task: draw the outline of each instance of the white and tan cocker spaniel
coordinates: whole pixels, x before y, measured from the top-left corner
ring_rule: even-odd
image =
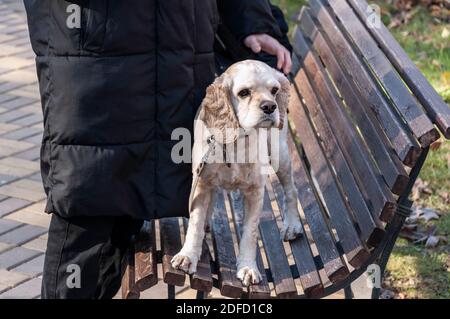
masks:
[[[284,189],[286,202],[282,214],[283,218],[282,237],[286,241],[294,239],[302,234],[303,230],[298,213],[296,191],[294,184],[287,140],[287,109],[290,92],[290,84],[287,78],[281,73],[262,62],[247,60],[233,65],[208,88],[206,96],[199,110],[195,124],[193,155],[193,171],[194,179],[190,202],[190,219],[183,248],[172,260],[172,266],[191,274],[196,272],[198,262],[202,252],[202,244],[205,234],[205,226],[212,214],[215,204],[215,190],[219,187],[229,191],[238,190],[243,194],[245,215],[237,262],[237,276],[245,286],[259,283],[261,277],[256,264],[256,252],[259,220],[263,205],[264,191],[267,175],[262,168],[269,163],[274,167],[278,177]],[[270,162],[260,161],[258,155],[256,161],[239,161],[233,156],[229,156],[230,149],[244,151],[247,160],[254,151],[248,138],[249,133],[259,129],[277,130],[278,143],[277,154],[269,153]],[[273,134],[267,133],[265,144],[273,144]],[[211,161],[212,153],[219,154],[224,161]]]

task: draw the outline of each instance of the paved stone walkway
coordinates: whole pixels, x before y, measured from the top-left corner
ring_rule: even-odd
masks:
[[[50,217],[43,212],[45,195],[42,187],[39,169],[39,153],[42,134],[42,119],[33,52],[30,46],[22,0],[0,0],[0,298],[38,298],[40,294],[42,268],[47,238],[47,233]]]
[[[39,298],[42,278],[42,271],[50,216],[44,213],[45,197],[41,181],[39,162],[40,145],[43,131],[41,109],[35,65],[34,56],[30,43],[22,0],[0,0],[0,299],[9,298]],[[157,286],[143,294],[141,298],[163,298],[167,296],[167,290],[161,281]],[[196,296],[185,287],[184,289],[177,288],[177,295],[181,298],[190,298]]]

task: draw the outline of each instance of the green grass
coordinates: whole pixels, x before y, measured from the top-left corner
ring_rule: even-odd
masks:
[[[444,193],[450,193],[450,173],[449,160],[446,156],[450,156],[450,142],[446,141],[439,150],[430,152],[425,165],[420,175],[421,179],[430,183],[430,187],[432,191],[432,194],[421,197],[416,204],[427,207],[431,207],[438,210],[443,213],[450,213],[449,204],[445,202]]]
[[[446,141],[439,150],[431,152],[420,175],[421,179],[428,182],[432,193],[428,195],[424,195],[414,204],[435,209],[441,213],[440,219],[431,221],[427,223],[421,223],[420,227],[437,227],[436,235],[445,237],[447,241],[435,248],[425,248],[423,244],[414,244],[402,239],[398,240],[388,263],[386,285],[398,293],[398,296],[406,298],[432,298],[450,298],[450,210],[449,205],[442,194],[450,192],[450,164],[446,157],[450,155],[450,142]]]
[[[396,247],[390,258],[388,270],[389,275],[386,280],[386,284],[396,290],[401,298],[441,298],[446,299],[450,298],[450,274],[448,270],[449,256],[449,251],[442,248],[434,250],[424,249],[419,246],[412,245],[404,239],[399,239],[396,244]]]
[[[399,296],[406,298],[450,298],[450,209],[449,204],[445,199],[445,193],[450,193],[450,142],[446,141],[439,150],[431,152],[419,178],[429,183],[432,191],[431,195],[424,195],[414,204],[437,209],[442,215],[440,219],[427,223],[424,227],[437,227],[437,235],[447,237],[447,244],[442,244],[433,249],[426,248],[422,245],[416,245],[399,238],[387,268],[388,273],[387,280],[388,287],[398,292]],[[431,16],[424,7],[418,7],[415,15],[409,22],[392,30],[393,34],[411,58],[448,104],[450,100],[450,82],[448,78],[450,70],[450,38],[445,39],[441,36],[445,28],[450,31],[450,25],[439,23]],[[388,16],[384,16],[383,19],[388,25],[390,21]]]
[[[277,5],[282,9],[285,14],[287,19],[291,19],[294,15],[298,13],[300,8],[307,3],[307,0],[271,0],[272,4]]]
[[[407,24],[394,29],[393,34],[415,63],[446,101],[448,104],[450,101],[450,78],[443,78],[449,76],[450,68],[450,37],[445,39],[441,36],[445,28],[450,32],[450,25],[442,23],[436,23],[433,17],[428,14],[427,9],[420,6],[413,19]]]
[[[450,298],[450,205],[445,200],[445,193],[450,193],[450,142],[446,141],[439,150],[431,152],[421,173],[420,178],[428,183],[432,191],[431,195],[424,195],[414,204],[435,209],[441,213],[441,219],[420,225],[423,227],[437,227],[437,235],[447,237],[447,242],[433,249],[425,248],[423,244],[414,244],[400,238],[396,244],[388,265],[385,285],[390,289],[396,291],[399,298]],[[415,13],[407,23],[392,29],[392,33],[411,58],[448,104],[450,100],[450,37],[444,39],[442,35],[445,28],[450,32],[450,25],[438,21],[430,15],[426,8],[420,6],[415,8]],[[291,27],[294,26],[293,19],[300,9],[308,1],[302,0],[276,0],[271,2],[281,6]],[[384,23],[389,25],[397,9],[386,1],[368,1],[382,6],[382,18]]]

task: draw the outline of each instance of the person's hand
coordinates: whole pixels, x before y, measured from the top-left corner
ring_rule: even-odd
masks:
[[[254,35],[247,36],[244,40],[244,44],[249,48],[255,53],[259,53],[262,51],[272,55],[277,56],[277,68],[287,74],[291,71],[292,65],[292,61],[290,52],[281,44],[274,38],[267,34],[252,34]]]

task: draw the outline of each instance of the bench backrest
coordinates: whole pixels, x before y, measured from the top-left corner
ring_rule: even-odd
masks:
[[[359,268],[373,255],[373,251],[385,237],[386,230],[395,213],[403,209],[399,200],[407,195],[416,176],[411,175],[419,159],[429,146],[440,137],[439,130],[445,137],[450,137],[450,109],[423,76],[364,0],[310,0],[308,6],[302,9],[294,35],[294,61],[296,66],[290,112],[290,123],[294,138],[291,143],[296,183],[304,216],[311,231],[312,241],[322,260],[325,271],[332,282],[337,282],[349,273],[341,256],[354,268]]]
[[[294,49],[298,70],[294,79],[296,92],[290,108],[293,127],[307,155],[313,156],[314,160],[310,162],[312,170],[318,174],[322,173],[321,165],[329,166],[340,183],[345,197],[354,202],[355,217],[364,210],[360,201],[352,198],[361,194],[374,221],[389,222],[396,207],[396,198],[407,190],[411,170],[416,164],[421,152],[441,136],[433,121],[444,135],[448,136],[450,124],[450,110],[402,50],[382,24],[374,23],[370,9],[364,0],[311,0],[308,7],[304,7],[299,17],[299,24],[294,36]],[[355,178],[353,183],[349,178],[349,174]],[[313,153],[320,150],[319,156]]]

